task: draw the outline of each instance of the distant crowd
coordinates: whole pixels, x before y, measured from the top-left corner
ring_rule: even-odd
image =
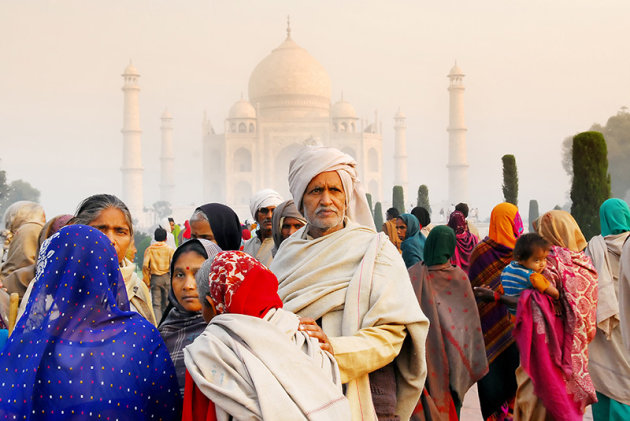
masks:
[[[171,217],[162,219],[136,268],[133,217],[119,197],[99,193],[83,200],[73,213],[47,218],[41,205],[31,202],[15,202],[4,212],[4,243],[0,273],[0,419],[51,420],[458,420],[465,394],[475,383],[484,420],[581,420],[590,405],[595,420],[630,420],[630,227],[630,207],[621,199],[608,199],[600,207],[601,234],[587,241],[572,215],[559,209],[544,213],[526,234],[517,206],[502,202],[492,209],[488,236],[481,239],[464,202],[449,209],[446,225],[432,225],[430,212],[420,206],[402,215],[395,207],[387,210],[385,222],[378,233],[353,158],[333,147],[307,146],[290,162],[288,180],[292,198],[288,200],[269,188],[255,193],[249,202],[253,223],[243,225],[231,207],[216,202],[199,206],[180,227]]]

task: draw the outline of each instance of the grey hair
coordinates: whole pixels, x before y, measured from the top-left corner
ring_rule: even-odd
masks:
[[[100,215],[103,210],[110,208],[115,208],[120,210],[123,214],[129,227],[130,233],[133,237],[133,226],[131,214],[128,208],[124,202],[116,196],[108,194],[98,194],[89,197],[83,200],[78,207],[74,217],[68,224],[79,224],[88,225]]]
[[[200,209],[196,209],[193,213],[189,220],[189,221],[204,220],[209,222],[209,220],[206,214]]]
[[[207,305],[205,298],[209,293],[209,277],[211,270],[211,266],[215,257],[212,257],[204,262],[200,268],[197,272],[195,276],[196,283],[199,300],[203,305]]]
[[[199,299],[202,305],[206,305],[205,298],[209,293],[209,277],[211,270],[211,266],[217,254],[223,250],[218,245],[208,240],[203,239],[191,240],[194,241],[198,241],[203,247],[207,255],[207,258],[197,272],[195,278]]]

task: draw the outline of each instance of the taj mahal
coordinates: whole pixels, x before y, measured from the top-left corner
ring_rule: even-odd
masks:
[[[384,142],[381,122],[376,111],[372,120],[360,119],[351,103],[342,96],[333,104],[331,92],[331,80],[325,68],[292,38],[290,24],[287,24],[286,39],[257,64],[250,75],[247,98],[242,97],[231,106],[224,121],[222,133],[217,131],[204,114],[202,125],[202,157],[203,195],[199,203],[216,202],[228,204],[243,218],[249,218],[249,201],[252,194],[260,189],[273,188],[286,198],[290,198],[287,179],[289,163],[304,144],[333,146],[354,157],[358,163],[359,176],[367,192],[378,202],[391,197],[391,186],[383,186],[383,159],[394,159],[394,184],[403,186],[406,198],[416,197],[408,190],[405,116],[399,109],[393,117],[393,155],[384,156]],[[131,63],[124,71],[123,154],[123,199],[139,222],[148,221],[142,192],[141,132],[139,121],[139,73]],[[463,73],[456,63],[448,74],[450,101],[449,128],[449,201],[467,201],[468,192],[463,95]],[[160,162],[160,199],[178,207],[173,198],[175,189],[174,172],[173,118],[166,110],[162,117],[162,140]]]

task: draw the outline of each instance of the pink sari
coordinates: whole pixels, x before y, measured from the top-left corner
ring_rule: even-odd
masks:
[[[513,332],[521,355],[521,365],[532,380],[536,395],[543,403],[548,412],[558,419],[582,419],[585,407],[596,401],[595,390],[588,371],[588,343],[594,338],[596,326],[597,274],[589,257],[582,252],[576,252],[553,245],[547,258],[547,266],[543,275],[565,292],[562,300],[563,316],[556,316],[550,298],[542,294],[528,290],[524,291],[518,304],[516,327]]]
[[[513,331],[520,353],[521,366],[531,378],[536,396],[541,400],[548,413],[555,419],[582,421],[583,415],[580,403],[576,401],[567,388],[566,379],[572,376],[572,364],[571,357],[572,337],[568,323],[563,323],[562,318],[556,316],[554,307],[549,297],[532,289],[526,289],[521,295],[518,306],[516,321],[516,326]],[[574,318],[570,306],[566,305],[563,312],[570,318]]]

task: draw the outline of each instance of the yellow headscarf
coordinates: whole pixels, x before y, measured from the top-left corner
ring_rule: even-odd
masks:
[[[574,252],[580,252],[588,245],[577,223],[570,213],[562,210],[553,210],[544,214],[539,220],[538,226],[536,228],[539,235],[554,245],[566,248]]]
[[[491,214],[488,236],[496,242],[510,248],[514,248],[517,239],[523,231],[523,224],[517,207],[510,203],[504,202],[494,207]]]

